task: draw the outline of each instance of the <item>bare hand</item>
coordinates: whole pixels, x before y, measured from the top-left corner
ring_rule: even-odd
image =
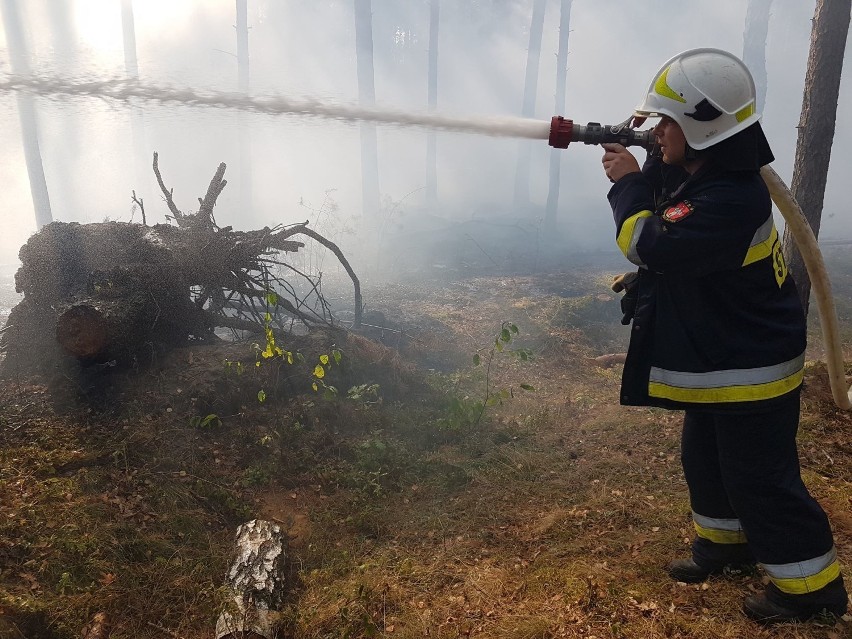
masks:
[[[602,161],[605,172],[611,182],[615,182],[630,173],[639,172],[640,168],[637,160],[625,147],[620,144],[614,143],[606,143],[601,145],[605,151]]]

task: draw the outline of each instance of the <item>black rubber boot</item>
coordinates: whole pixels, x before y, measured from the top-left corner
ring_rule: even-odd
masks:
[[[743,604],[743,610],[746,615],[759,623],[766,624],[789,622],[803,622],[822,615],[840,617],[846,613],[848,606],[848,597],[841,577],[839,577],[818,591],[801,595],[789,595],[778,590],[773,584],[769,584],[764,592],[746,597]]]
[[[752,572],[754,568],[754,564],[728,564],[711,567],[700,565],[691,558],[674,560],[668,565],[667,570],[670,577],[676,581],[687,583],[698,583],[703,581],[712,575],[726,575],[735,576]]]

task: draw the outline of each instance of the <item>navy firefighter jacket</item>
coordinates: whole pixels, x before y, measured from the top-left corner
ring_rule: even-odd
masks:
[[[794,282],[787,272],[768,190],[758,171],[727,171],[709,162],[691,176],[679,168],[665,165],[659,158],[649,158],[641,172],[626,175],[613,186],[608,195],[616,224],[617,244],[628,259],[639,267],[636,305],[622,381],[621,404],[745,412],[767,409],[774,401],[799,388],[802,382],[806,339],[805,319]]]

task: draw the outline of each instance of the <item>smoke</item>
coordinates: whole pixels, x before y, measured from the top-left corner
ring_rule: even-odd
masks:
[[[0,54],[0,157],[4,168],[4,187],[0,192],[0,263],[14,263],[17,249],[35,229],[15,98],[22,91],[34,96],[45,170],[55,217],[67,221],[142,220],[130,201],[131,192],[144,193],[148,223],[164,222],[167,211],[149,166],[156,150],[164,178],[181,210],[193,211],[220,161],[228,165],[226,186],[215,211],[219,223],[241,229],[318,218],[342,235],[362,218],[358,121],[377,121],[382,208],[374,222],[384,233],[473,219],[522,218],[536,224],[547,196],[549,148],[543,139],[554,111],[559,1],[547,0],[536,108],[531,119],[520,118],[531,3],[517,0],[442,1],[437,112],[427,112],[428,2],[373,1],[373,30],[377,108],[358,106],[352,4],[341,0],[248,1],[251,97],[238,93],[234,1],[151,0],[134,2],[139,83],[125,78],[120,3],[103,0],[68,0],[66,15],[75,17],[63,32],[46,0],[19,3],[27,31],[31,74],[13,77]],[[698,46],[714,46],[741,54],[747,4],[737,0],[708,3],[653,0],[634,6],[611,0],[572,3],[565,116],[577,122],[621,122],[641,98],[654,71],[676,52]],[[774,4],[767,38],[767,97],[762,123],[776,154],[775,170],[790,183],[814,0]],[[600,149],[575,144],[563,152],[558,221],[564,233],[564,252],[614,250],[612,223],[605,195],[610,186],[600,169]],[[842,237],[849,232],[843,188],[852,132],[844,119],[838,120],[821,237]],[[532,150],[529,210],[512,210],[514,173],[519,143],[513,136],[527,137]],[[438,209],[426,209],[426,128],[437,128]],[[241,208],[240,138],[245,131],[251,134],[251,206]],[[55,57],[56,46],[66,49],[76,45],[74,76]],[[133,111],[144,113],[144,132],[134,140]],[[843,84],[838,113],[844,113],[851,98],[848,82]],[[334,205],[317,215],[329,197]],[[142,182],[135,165],[145,167]]]

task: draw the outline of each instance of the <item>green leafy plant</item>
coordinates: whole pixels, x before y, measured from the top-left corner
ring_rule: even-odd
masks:
[[[364,404],[374,404],[379,403],[382,399],[378,396],[380,385],[375,383],[371,384],[364,383],[366,384],[357,385],[352,387],[348,390],[346,395],[347,399]]]
[[[267,467],[260,465],[254,465],[244,470],[243,475],[243,484],[246,486],[260,486],[268,484],[271,480],[272,474]]]
[[[234,372],[239,376],[243,374],[244,370],[244,365],[239,361],[232,361],[226,358],[224,364],[227,372]]]
[[[448,409],[448,415],[438,421],[441,427],[451,430],[476,427],[479,423],[487,407],[498,405],[514,396],[514,387],[498,389],[492,388],[492,368],[495,364],[495,358],[500,354],[516,357],[522,361],[529,361],[533,356],[532,351],[526,348],[512,349],[507,348],[519,331],[518,327],[513,322],[503,321],[485,358],[478,353],[473,354],[472,363],[477,367],[485,365],[484,391],[481,398],[461,397],[452,397]],[[536,389],[531,385],[523,383],[518,387],[525,391],[533,391]]]
[[[304,356],[300,353],[287,350],[278,344],[272,325],[273,316],[271,310],[278,304],[278,295],[273,291],[268,291],[264,297],[266,308],[264,319],[264,344],[255,343],[251,346],[255,354],[255,367],[260,368],[264,361],[279,358],[285,361],[289,365],[304,362]],[[245,367],[241,361],[234,361],[226,359],[224,363],[227,372],[235,372],[238,376],[244,373]],[[259,403],[265,402],[268,396],[266,390],[261,388],[257,393],[257,399]]]
[[[190,427],[203,429],[215,426],[221,427],[222,423],[221,419],[215,414],[209,414],[203,417],[199,415],[193,416],[190,420]]]
[[[372,597],[372,589],[367,588],[364,584],[360,584],[354,597],[349,598],[340,608],[338,613],[337,636],[341,639],[370,638],[380,636],[380,629],[370,610],[373,606]]]
[[[62,572],[56,586],[56,590],[59,594],[64,595],[73,590],[74,586],[73,580],[71,574],[68,572]]]
[[[269,308],[277,305],[278,298],[276,293],[269,291],[265,297],[267,308],[264,318],[265,348],[261,349],[261,345],[256,343],[253,346],[256,353],[256,359],[255,366],[260,367],[262,360],[278,357],[285,359],[290,366],[297,361],[301,361],[304,359],[298,354],[284,349],[277,345],[274,332],[272,326],[272,314]]]
[[[291,365],[303,363],[305,359],[301,353],[288,350],[282,347],[277,341],[272,324],[273,316],[269,309],[277,305],[278,298],[276,293],[269,291],[265,296],[266,310],[264,321],[264,342],[252,344],[255,355],[255,367],[260,368],[266,360],[280,359]],[[313,390],[319,392],[322,388],[323,396],[327,399],[338,397],[338,389],[326,381],[327,372],[335,365],[339,366],[343,356],[339,349],[333,348],[330,353],[324,353],[318,356],[318,360],[311,372]],[[238,376],[245,372],[242,362],[225,359],[225,366],[227,371],[234,371]],[[262,388],[257,391],[257,399],[259,403],[264,403],[268,397],[267,392]],[[365,384],[359,395],[352,399],[361,399],[373,390]]]
[[[335,386],[328,384],[325,380],[328,371],[335,365],[339,366],[342,360],[342,353],[338,348],[333,348],[330,355],[325,353],[318,356],[318,362],[315,366],[312,372],[313,379],[312,386],[313,390],[317,392],[322,388],[324,398],[329,399],[335,398],[338,394],[338,390]]]

